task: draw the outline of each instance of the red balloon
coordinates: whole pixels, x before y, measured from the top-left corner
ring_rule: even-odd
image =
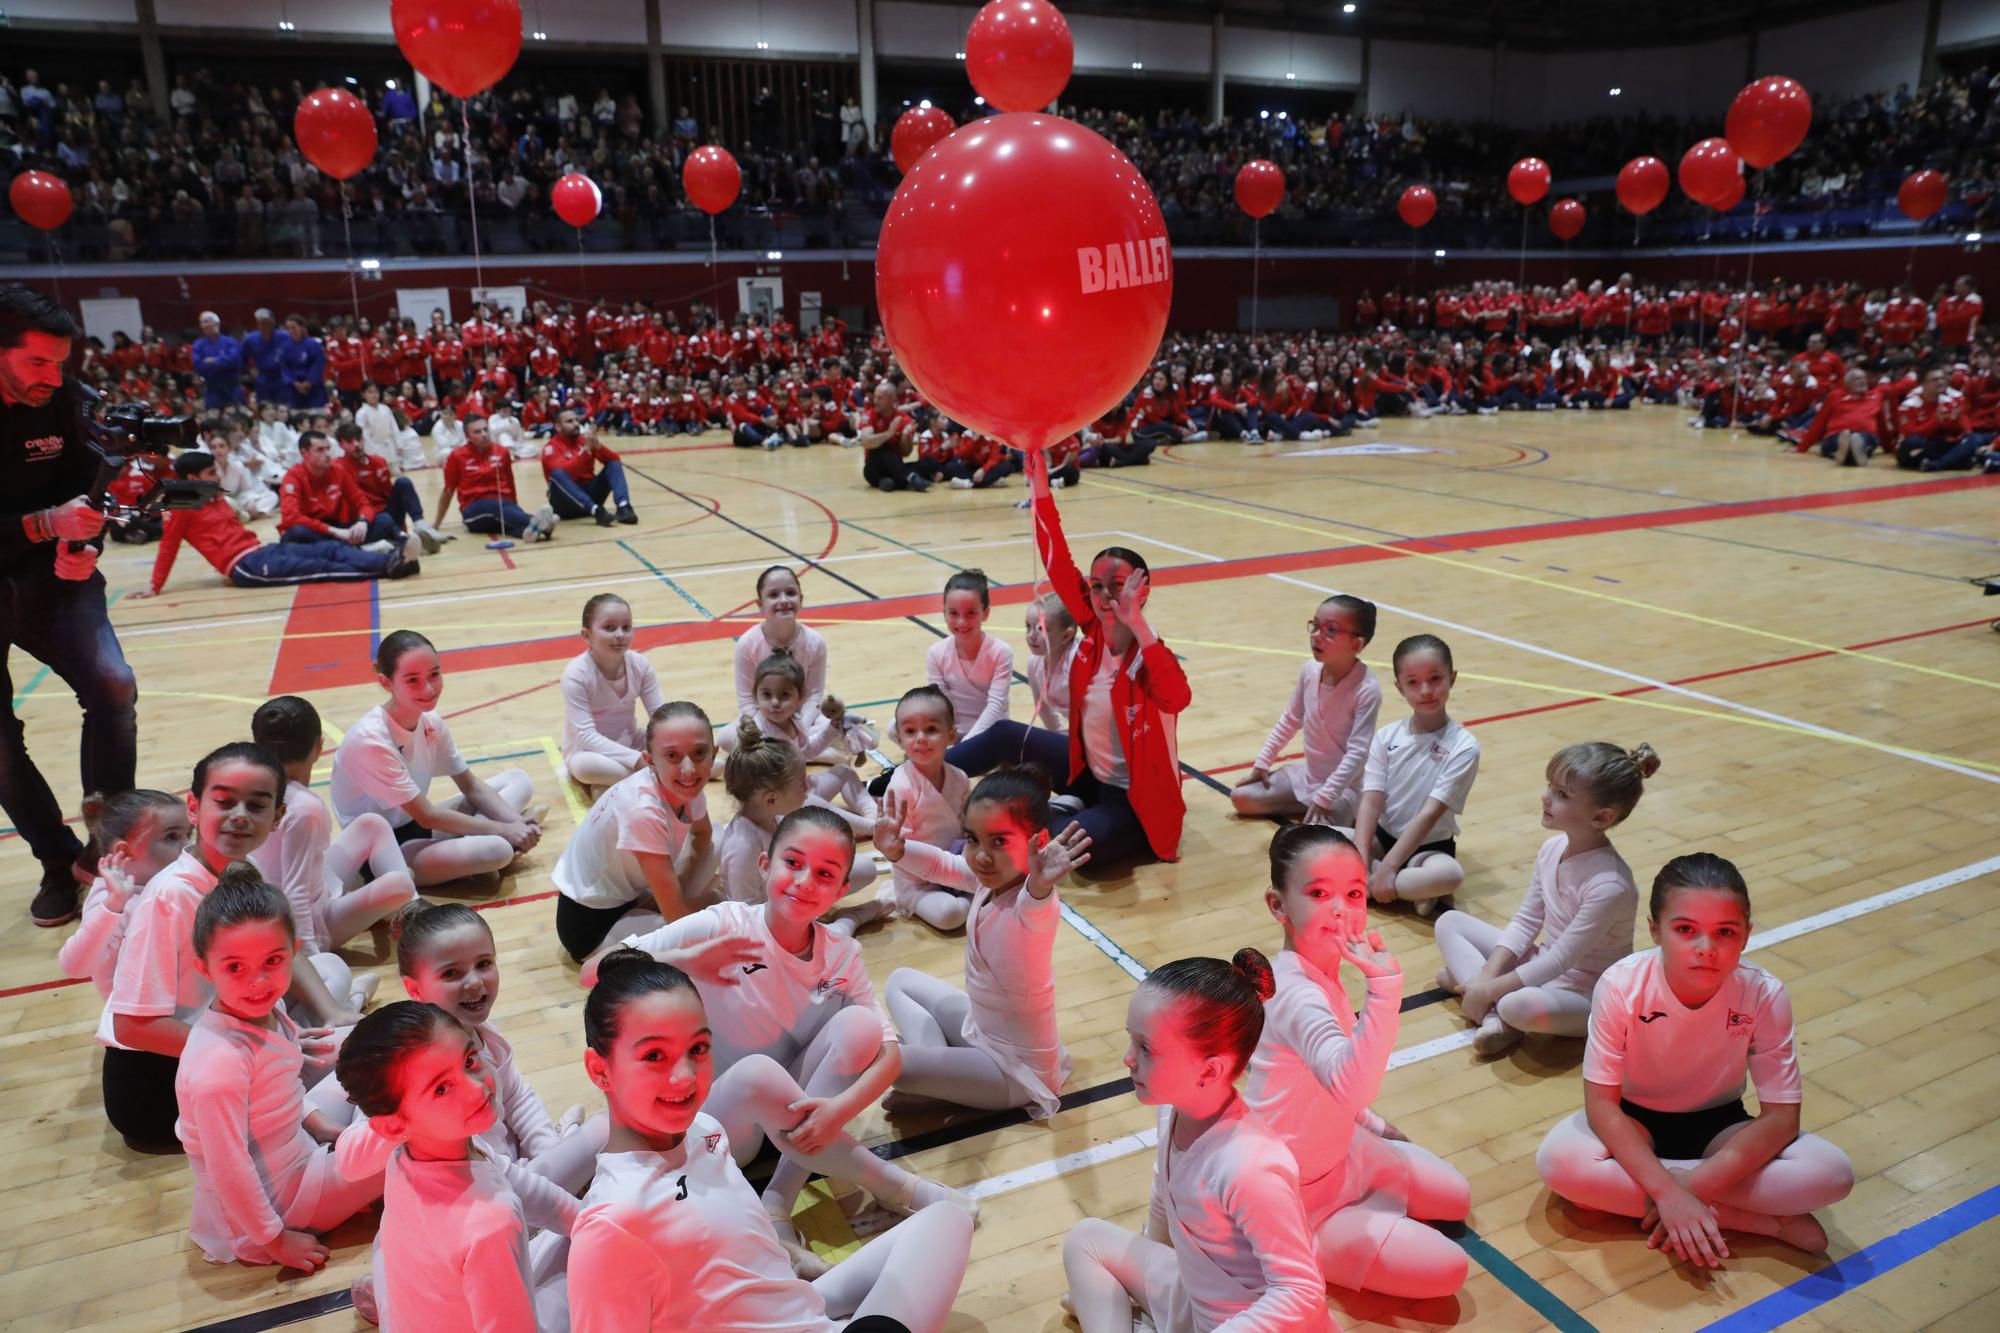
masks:
[[[1899,187],[1897,198],[1900,209],[1913,220],[1922,221],[1937,213],[1948,200],[1948,179],[1942,174],[1934,170],[1924,169],[1911,174]]]
[[[1166,324],[1173,286],[1171,250],[1158,204],[1138,169],[1106,139],[1072,121],[1042,114],[1010,113],[973,121],[937,145],[914,166],[892,199],[876,245],[876,295],[886,336],[902,368],[920,392],[948,417],[1023,449],[1042,450],[1117,406],[1148,369]]]
[[[1743,177],[1738,175],[1723,194],[1712,200],[1709,205],[1718,212],[1725,213],[1731,211],[1744,200],[1746,192],[1746,185]]]
[[[68,186],[60,177],[38,170],[29,170],[13,177],[8,190],[9,204],[15,214],[30,225],[45,231],[51,231],[61,226],[73,212],[73,200]]]
[[[433,83],[461,98],[468,98],[496,84],[513,67],[522,46],[522,16],[519,0],[391,0],[391,23],[398,45],[414,67]]]
[[[741,185],[741,171],[733,155],[721,147],[711,145],[698,148],[686,159],[683,170],[683,184],[687,197],[701,210],[712,215],[725,211],[739,196]]]
[[[1525,206],[1531,205],[1544,197],[1550,187],[1551,171],[1548,165],[1539,158],[1527,157],[1515,163],[1509,172],[1507,180],[1508,191],[1515,201]]]
[[[948,113],[934,106],[918,106],[903,112],[894,125],[891,138],[892,156],[899,170],[906,173],[933,145],[958,128]]]
[[[1255,219],[1260,219],[1272,213],[1283,200],[1286,187],[1284,173],[1276,164],[1264,159],[1254,159],[1240,167],[1234,182],[1234,197],[1244,212]]]
[[[1584,206],[1576,198],[1566,198],[1557,202],[1551,209],[1549,221],[1550,229],[1556,236],[1565,241],[1573,240],[1582,231],[1586,216]]]
[[[1413,228],[1421,228],[1435,217],[1437,206],[1436,198],[1430,187],[1420,184],[1407,186],[1400,196],[1397,207],[1399,215],[1404,222]]]
[[[1696,143],[1684,155],[1679,165],[1678,176],[1682,190],[1691,198],[1714,207],[1741,183],[1740,163],[1736,153],[1725,139],[1712,137]]]
[[[337,180],[347,180],[365,168],[372,159],[378,144],[376,126],[364,102],[342,89],[319,88],[302,100],[295,113],[294,134],[303,155],[314,167]]]
[[[566,174],[551,188],[551,201],[554,211],[565,222],[574,227],[581,228],[592,222],[601,210],[602,198],[601,191],[594,181],[586,175],[573,171]]]
[[[1785,76],[1765,76],[1743,87],[1730,106],[1725,123],[1726,140],[1743,161],[1756,168],[1767,168],[1797,149],[1811,125],[1812,101],[1803,86]]]
[[[1671,179],[1665,164],[1653,156],[1641,156],[1630,161],[1619,171],[1615,191],[1621,204],[1634,215],[1643,215],[1658,207],[1665,199],[1670,189]]]
[[[971,83],[990,105],[1004,112],[1034,112],[1049,106],[1061,94],[1071,75],[1074,56],[1072,33],[1063,15],[1046,0],[989,0],[974,18],[966,35],[964,57]]]

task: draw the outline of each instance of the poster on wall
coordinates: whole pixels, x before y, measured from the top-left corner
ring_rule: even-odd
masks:
[[[482,301],[487,303],[492,314],[496,317],[502,309],[511,308],[518,317],[525,315],[529,307],[525,286],[509,286],[475,287],[470,290],[475,304]]]
[[[430,328],[430,315],[433,310],[441,310],[447,323],[453,323],[450,290],[444,287],[428,288],[397,289],[395,294],[397,311],[400,317],[413,320],[421,331]]]
[[[86,336],[95,338],[107,349],[112,346],[114,332],[123,332],[135,342],[140,341],[143,327],[139,301],[133,298],[80,299],[79,304]]]

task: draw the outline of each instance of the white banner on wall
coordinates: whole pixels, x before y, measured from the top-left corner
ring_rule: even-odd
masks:
[[[433,310],[441,310],[447,323],[453,322],[449,287],[396,289],[396,307],[400,317],[413,320],[421,331],[430,328],[430,315]]]
[[[98,299],[80,299],[79,304],[85,335],[97,338],[107,350],[112,344],[114,332],[123,332],[135,342],[140,340],[143,327],[139,301],[134,298],[102,298]]]
[[[492,287],[475,287],[471,289],[473,302],[485,301],[493,314],[496,318],[502,308],[511,308],[518,317],[524,316],[528,308],[527,292],[523,285]]]

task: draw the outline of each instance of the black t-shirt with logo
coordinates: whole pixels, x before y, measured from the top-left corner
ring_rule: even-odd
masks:
[[[57,548],[56,542],[29,542],[20,522],[25,514],[56,506],[88,493],[96,477],[97,459],[83,441],[80,417],[80,395],[75,381],[66,376],[61,387],[39,408],[0,402],[0,573],[13,574],[52,567]]]

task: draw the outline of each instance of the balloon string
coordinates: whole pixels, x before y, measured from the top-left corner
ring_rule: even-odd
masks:
[[[53,230],[44,230],[45,242],[49,251],[52,277],[51,277],[54,300],[59,307],[62,303],[60,277],[62,266],[59,251],[55,242]]]
[[[468,100],[461,103],[463,141],[462,146],[466,170],[466,183],[476,281],[479,288],[483,290],[483,263],[481,255],[476,206],[476,184],[474,175]]]
[[[711,213],[708,217],[708,226],[711,244],[711,254],[709,264],[712,271],[717,265],[717,243],[715,227],[715,215]]]
[[[346,251],[350,285],[350,295],[353,312],[358,324],[360,316],[358,297],[358,285],[357,262],[351,236],[351,219],[352,209],[347,180],[342,180],[340,184],[344,243]]]
[[[1261,219],[1253,219],[1253,265],[1252,269],[1253,285],[1252,331],[1253,336],[1259,332],[1260,322],[1259,315],[1260,293],[1260,239]]]
[[[1521,233],[1519,257],[1519,270],[1517,278],[1517,295],[1525,286],[1525,246],[1528,218],[1526,207],[1524,205],[1521,222]]]
[[[1736,389],[1739,405],[1744,397],[1743,368],[1749,334],[1747,321],[1750,305],[1755,299],[1754,268],[1758,242],[1758,205],[1764,190],[1764,171],[1758,171],[1751,200],[1750,239],[1746,260],[1743,307],[1733,365],[1736,371]],[[1732,418],[1732,436],[1736,433],[1736,421]]]

